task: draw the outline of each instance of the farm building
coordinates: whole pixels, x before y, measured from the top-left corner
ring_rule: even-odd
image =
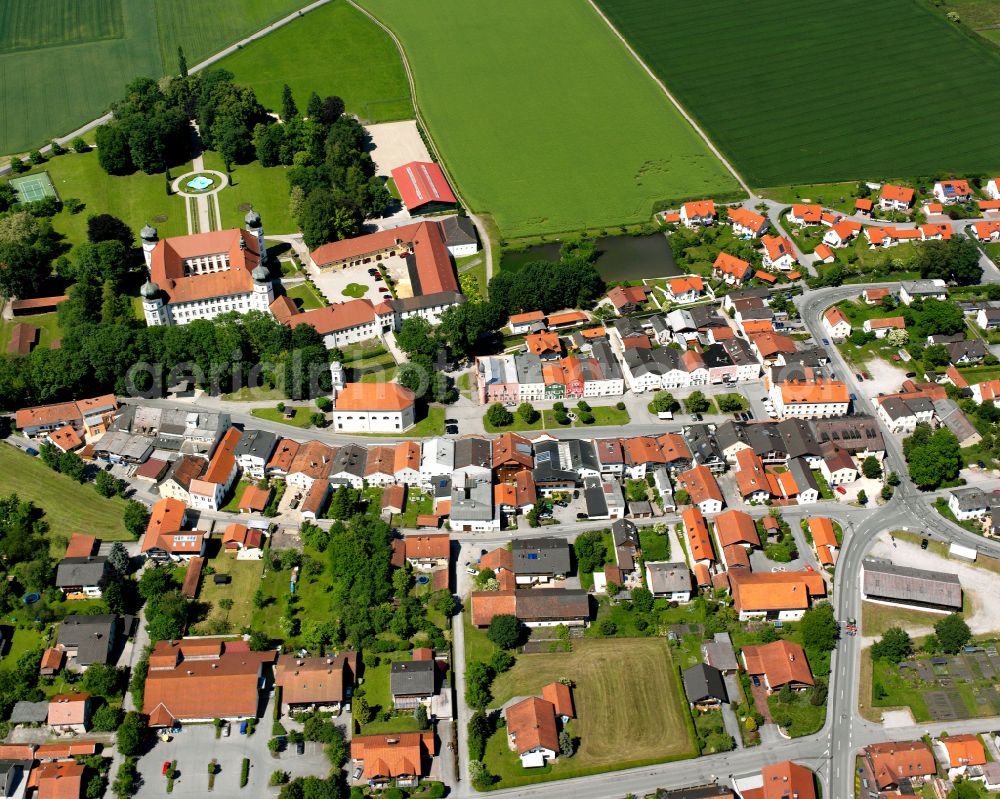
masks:
[[[962,589],[957,575],[894,565],[888,562],[866,559],[862,565],[862,591],[863,599],[897,605],[917,607],[924,610],[943,612],[961,612],[963,603]]]

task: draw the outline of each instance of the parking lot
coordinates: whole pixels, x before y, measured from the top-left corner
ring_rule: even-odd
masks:
[[[202,797],[208,795],[208,764],[214,758],[219,766],[211,796],[227,799],[240,797],[273,795],[275,789],[267,787],[271,774],[277,770],[288,772],[291,777],[314,775],[322,776],[328,773],[329,765],[321,744],[306,741],[304,754],[298,755],[293,746],[274,758],[267,748],[272,722],[270,699],[266,708],[253,736],[239,735],[239,723],[231,723],[231,736],[216,738],[214,724],[187,725],[168,742],[159,741],[139,760],[138,769],[145,780],[136,795],[146,797],[162,797],[166,791],[166,778],[162,775],[163,763],[176,760],[178,776],[175,780],[172,796]],[[241,763],[244,757],[250,760],[249,780],[246,788],[240,788]],[[283,718],[283,724],[290,729],[295,725]]]
[[[368,273],[369,268],[375,268],[376,263],[339,270],[323,271],[311,266],[309,268],[310,275],[320,292],[329,303],[341,303],[354,299],[366,298],[376,305],[383,300],[391,297],[384,281]],[[387,291],[380,291],[383,287]]]

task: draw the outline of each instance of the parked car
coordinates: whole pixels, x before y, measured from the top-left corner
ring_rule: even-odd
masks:
[[[837,492],[843,495],[847,493],[845,488],[842,486],[837,486],[836,489]]]
[[[248,727],[248,722],[244,720],[240,724],[240,735],[247,735]]]
[[[864,376],[860,373],[856,373],[855,375],[856,379],[860,382],[864,382]]]
[[[849,394],[851,401],[857,401],[857,395],[853,392]]]
[[[928,548],[929,542],[927,538],[923,538],[920,545],[922,550],[926,550]]]
[[[977,463],[978,468],[981,469],[985,470],[987,468],[985,462],[981,460],[980,459]]]
[[[302,755],[304,754],[304,740],[298,738],[295,745],[297,754]]]
[[[167,775],[170,769],[171,765],[171,761],[164,761],[162,767],[161,774],[165,776]]]
[[[699,422],[703,421],[703,417],[701,413],[697,413],[692,415],[692,418],[695,422]]]
[[[229,737],[231,734],[231,726],[227,721],[222,727],[222,733],[223,737]]]
[[[457,425],[458,423],[457,419],[451,418],[446,418],[444,421],[445,424]]]
[[[352,773],[352,780],[356,781],[359,780],[363,772],[363,768],[361,766],[357,766]]]
[[[387,293],[390,291],[384,286],[380,286],[379,289],[378,289],[380,293]]]
[[[38,451],[37,449],[28,447],[25,451],[29,456],[36,457],[39,455]]]
[[[907,372],[905,376],[908,378],[912,378],[916,377],[916,373],[914,372]]]
[[[753,420],[755,418],[753,413],[752,411],[748,411],[744,414],[747,421]]]
[[[822,338],[822,344],[825,345],[830,345],[830,340],[826,338]]]

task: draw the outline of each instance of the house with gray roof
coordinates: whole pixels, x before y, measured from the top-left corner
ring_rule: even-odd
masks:
[[[10,716],[9,721],[14,724],[45,724],[48,714],[48,701],[31,702],[22,700],[15,703]]]
[[[720,671],[723,675],[736,674],[740,668],[731,639],[728,632],[721,632],[714,635],[713,640],[706,642],[702,645],[702,651],[706,663]]]
[[[692,576],[687,564],[682,562],[646,561],[646,587],[653,593],[654,597],[661,597],[671,601],[685,603],[690,601],[692,589]]]
[[[783,440],[788,459],[803,458],[808,462],[811,468],[817,468],[823,459],[823,452],[820,444],[815,437],[812,427],[808,421],[803,419],[790,418],[777,423],[775,427]]]
[[[810,504],[818,501],[820,497],[819,485],[806,461],[801,458],[790,458],[787,465],[789,471],[792,475],[797,488],[796,498],[799,504]]]
[[[879,424],[872,416],[863,414],[812,420],[813,428],[820,444],[829,442],[857,457],[864,458],[871,455],[881,458],[885,451],[885,445]]]
[[[958,575],[895,565],[883,560],[865,559],[862,564],[862,593],[865,600],[910,607],[942,613],[961,612],[963,604],[963,594]]]
[[[571,571],[571,562],[570,547],[566,539],[554,537],[543,537],[531,539],[515,539],[512,544],[512,568],[518,585],[532,585],[565,578]]]
[[[685,694],[691,707],[700,710],[707,710],[717,708],[729,701],[723,676],[720,670],[704,663],[699,663],[683,670],[682,675]]]
[[[338,449],[330,464],[329,480],[334,484],[348,484],[357,489],[362,489],[366,470],[368,453],[366,448],[352,443],[343,446]]]
[[[420,704],[428,703],[436,692],[436,661],[432,658],[427,659],[396,661],[391,664],[390,677],[390,692],[395,710],[413,710]]]
[[[489,440],[475,436],[466,436],[455,441],[455,450],[453,480],[457,481],[469,478],[475,480],[482,480],[491,479],[492,473],[492,446]]]
[[[768,421],[748,424],[743,427],[743,435],[750,447],[764,464],[785,463],[790,455],[790,447],[793,443],[789,435],[783,435],[780,423]],[[796,438],[794,444],[798,450],[807,451],[808,442]]]
[[[446,217],[439,224],[445,241],[445,245],[452,257],[457,258],[475,254],[479,248],[476,230],[471,220],[465,216],[457,215]]]
[[[117,616],[109,613],[100,615],[75,615],[64,618],[59,627],[55,645],[64,651],[70,664],[85,668],[93,663],[108,664],[115,649],[122,631],[122,620]]]
[[[977,338],[969,340],[963,340],[945,345],[948,350],[951,362],[957,366],[981,362],[990,353],[982,339]]]
[[[948,507],[959,521],[965,521],[973,519],[982,519],[991,509],[991,496],[978,487],[963,487],[949,490]]]
[[[940,422],[954,434],[963,448],[978,444],[982,439],[981,435],[955,401],[951,399],[934,400],[934,411]]]
[[[254,430],[244,430],[234,450],[237,463],[241,470],[255,480],[259,480],[265,478],[265,468],[277,445],[277,435],[268,431]]]
[[[727,470],[727,463],[714,437],[713,428],[706,424],[695,424],[681,429],[681,433],[691,453],[694,464],[707,466],[714,474],[720,474]]]
[[[56,585],[67,597],[88,598],[101,598],[104,586],[110,575],[111,568],[106,557],[102,556],[86,556],[80,557],[65,558],[58,564],[56,576]]]
[[[494,512],[492,477],[485,479],[464,478],[452,480],[451,491],[450,521],[452,530],[467,532],[498,532],[500,528],[500,515]]]
[[[621,486],[618,480],[606,477],[589,477],[584,479],[583,496],[587,515],[589,519],[620,519],[624,517],[626,505]]]
[[[942,300],[947,299],[947,286],[944,280],[938,279],[921,279],[910,281],[901,281],[899,296],[900,301],[905,305],[910,306],[914,300],[932,298]]]
[[[917,424],[924,423],[930,424],[934,419],[935,413],[934,404],[929,398],[919,397],[905,399],[897,396],[889,396],[877,403],[877,414],[893,434],[900,435],[908,435],[913,433]]]

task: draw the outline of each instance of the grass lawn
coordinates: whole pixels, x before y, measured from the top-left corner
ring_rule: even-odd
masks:
[[[979,367],[968,367],[959,368],[959,372],[967,379],[970,384],[986,381],[993,380],[1000,378],[1000,366],[983,366]]]
[[[408,83],[398,50],[387,33],[343,0],[336,0],[225,58],[217,65],[234,73],[237,82],[251,85],[264,105],[280,113],[283,84],[290,85],[300,111],[304,114],[310,93],[314,91],[321,96],[338,95],[344,100],[347,111],[358,115],[363,122],[380,122],[413,118],[413,112]],[[302,57],[302,41],[308,41],[310,49],[323,57],[307,58]]]
[[[361,284],[354,283],[350,283],[342,290],[342,294],[347,297],[358,299],[364,296],[367,292],[367,287]]]
[[[61,199],[77,198],[85,204],[85,209],[74,215],[63,209],[53,219],[53,227],[74,245],[87,241],[87,218],[92,214],[109,213],[125,221],[136,234],[143,225],[150,222],[157,230],[160,238],[188,234],[183,197],[167,196],[165,179],[162,173],[149,175],[139,172],[126,176],[110,176],[99,167],[96,150],[81,154],[68,152],[34,168],[31,173],[47,171]],[[190,167],[181,166],[171,169],[171,176],[177,176]]]
[[[105,541],[132,540],[122,523],[124,503],[118,499],[107,499],[100,496],[92,484],[80,484],[70,478],[52,471],[38,459],[27,455],[6,444],[0,444],[0,496],[15,493],[23,500],[29,500],[45,511],[45,520],[49,526],[48,536],[51,542],[51,550],[54,556],[62,557],[66,541],[75,532],[84,532],[95,535]]]
[[[29,628],[16,628],[14,630],[9,650],[0,663],[0,670],[13,667],[23,654],[43,648],[46,644],[46,638],[44,632]]]
[[[482,419],[484,428],[487,433],[497,433],[510,431],[517,432],[536,430],[542,429],[545,425],[545,413],[551,414],[551,411],[541,412],[538,419],[535,422],[528,424],[517,414],[516,409],[512,411],[513,419],[511,424],[507,426],[499,427],[492,425],[485,414]]]
[[[308,283],[303,282],[286,290],[286,294],[295,302],[297,307],[304,311],[317,309],[325,307],[326,303],[318,292]]]
[[[644,561],[660,561],[669,560],[670,556],[670,548],[669,537],[665,531],[663,534],[657,534],[652,526],[640,527],[640,547]]]
[[[794,694],[791,702],[785,703],[779,702],[779,694],[773,694],[767,698],[772,715],[786,713],[791,723],[785,728],[789,735],[793,738],[811,734],[819,730],[822,726],[825,719],[825,705],[815,706],[809,702],[809,690]]]
[[[497,647],[488,639],[486,630],[474,627],[471,623],[471,611],[467,610],[463,615],[466,664],[476,661],[488,662],[492,655],[497,651]],[[498,696],[494,685],[494,697]]]
[[[261,584],[261,575],[264,564],[264,560],[237,560],[235,554],[220,553],[205,564],[215,569],[215,574],[231,574],[232,582],[227,585],[217,585],[211,575],[203,575],[198,601],[211,605],[206,622],[228,622],[230,631],[238,632],[244,627],[249,625],[254,612],[252,597]],[[227,597],[233,601],[233,606],[228,612],[219,607],[219,601]]]
[[[5,352],[12,333],[15,326],[22,323],[31,325],[39,329],[37,347],[46,348],[62,337],[62,331],[58,323],[58,317],[56,312],[40,314],[16,318],[12,320],[0,320],[0,352]]]
[[[220,225],[225,229],[244,225],[244,218],[251,205],[261,216],[265,231],[269,235],[298,233],[299,229],[289,210],[289,187],[284,166],[264,167],[257,160],[248,164],[234,166],[230,176],[230,184],[217,195],[221,216]],[[204,158],[206,168],[225,172],[224,163],[215,151],[205,151]]]
[[[648,65],[656,72],[753,186],[775,186],[928,174],[944,168],[951,174],[1000,169],[1000,154],[988,142],[1000,122],[1000,54],[922,3],[898,0],[875,3],[853,0],[820,8],[781,0],[763,0],[733,15],[731,5],[720,0],[671,2],[667,14],[660,0],[597,0]],[[822,81],[805,89],[790,76],[804,69],[808,74],[828,74],[843,68],[854,52],[893,52],[895,57],[878,65],[878,79],[846,92],[834,82]],[[928,51],[944,53],[936,65],[941,78],[932,85],[908,79],[919,71]],[[718,76],[737,72],[759,91],[735,94],[727,90]],[[704,52],[714,53],[713,69],[705,70],[699,62]],[[971,114],[964,93],[981,98]],[[814,113],[801,114],[798,103],[806,97]],[[883,89],[888,84],[897,88],[889,97]],[[933,127],[934,137],[917,133]],[[846,16],[852,25],[837,25]]]
[[[519,655],[514,667],[494,680],[493,689],[495,707],[516,695],[538,694],[543,685],[566,676],[574,682],[573,696],[578,718],[571,723],[572,736],[580,738],[580,748],[573,758],[559,759],[546,774],[539,769],[525,770],[507,747],[503,728],[488,744],[486,759],[489,770],[503,779],[498,787],[509,787],[536,781],[564,778],[693,756],[696,752],[687,707],[679,690],[679,676],[663,639],[587,639],[574,641],[572,652]],[[628,669],[621,669],[622,661],[630,664]]]
[[[295,410],[294,418],[290,419],[285,418],[284,413],[280,412],[273,408],[256,408],[251,410],[251,414],[259,418],[303,428],[310,427],[310,417],[313,411],[311,407],[307,407],[297,406]]]
[[[814,202],[820,203],[827,207],[846,213],[854,213],[854,202],[857,197],[857,182],[842,182],[823,184],[808,184],[765,188],[758,190],[761,196],[790,205],[799,203]]]
[[[297,648],[303,642],[298,638],[284,637],[280,623],[290,592],[291,571],[287,570],[275,570],[265,554],[265,572],[250,593],[251,599],[258,586],[269,600],[265,607],[252,609],[251,622],[253,629],[263,630],[271,637],[286,644],[286,649]],[[329,577],[325,573],[312,577],[303,574],[296,586],[296,593],[299,598],[298,617],[304,623],[311,621],[322,622],[331,620],[335,617],[329,596]],[[306,556],[325,564],[328,559],[325,554],[306,547],[304,552]]]
[[[464,199],[473,211],[491,213],[502,238],[512,238],[647,221],[657,203],[707,196],[720,197],[738,192],[738,185],[590,6],[573,0],[509,0],[502,4],[465,3],[460,0],[428,0],[418,4],[379,0],[362,0],[361,4],[387,24],[400,39],[415,77],[417,98],[431,136]],[[483,129],[495,130],[497,135],[482,137]]]
[[[236,483],[228,500],[220,510],[230,513],[238,513],[239,504],[246,489],[251,483],[239,479]]]
[[[122,93],[126,82],[137,76],[159,77],[162,71],[153,3],[118,0],[5,0],[0,17],[0,100],[5,111],[0,117],[0,153],[14,153],[36,148],[102,114]]]
[[[909,608],[895,607],[867,601],[862,603],[861,631],[864,636],[882,636],[889,628],[897,626],[907,629],[914,627],[932,627],[935,623],[943,618],[943,614],[926,612]]]
[[[262,401],[266,400],[281,401],[287,399],[286,395],[281,389],[275,388],[262,387],[244,387],[235,392],[223,395],[222,398],[228,401]]]
[[[393,517],[393,523],[405,528],[416,528],[416,519],[418,515],[427,515],[433,512],[433,499],[432,495],[425,493],[412,486],[408,491],[406,505],[402,514]]]

